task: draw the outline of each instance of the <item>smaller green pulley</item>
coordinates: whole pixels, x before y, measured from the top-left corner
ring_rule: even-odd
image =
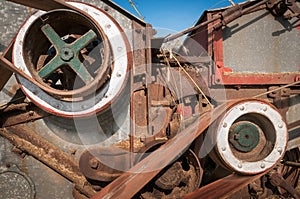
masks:
[[[81,50],[85,47],[97,37],[96,33],[92,30],[90,30],[82,36],[70,44],[63,41],[61,38],[48,23],[41,28],[46,37],[47,37],[56,50],[56,56],[50,60],[37,74],[42,78],[46,78],[60,67],[64,65],[68,65],[83,81],[86,85],[93,81],[94,79],[80,60],[78,56]]]
[[[238,151],[245,152],[249,152],[253,150],[258,144],[260,139],[260,127],[255,124],[251,122],[246,121],[242,121],[235,124],[231,127],[230,132],[230,137],[229,139],[231,143]]]

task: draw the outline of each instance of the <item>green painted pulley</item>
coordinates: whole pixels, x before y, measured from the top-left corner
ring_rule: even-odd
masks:
[[[260,138],[260,131],[258,126],[250,122],[246,121],[241,121],[243,122],[239,122],[232,126],[230,130],[230,141],[233,146],[239,151],[244,152],[249,152],[253,150],[258,145]]]
[[[110,75],[112,64],[109,63],[111,54],[109,43],[106,35],[97,22],[81,13],[70,10],[58,9],[46,13],[35,20],[27,30],[24,40],[24,49],[25,64],[33,78],[51,89],[51,93],[47,92],[58,99],[77,101],[96,92],[100,88],[104,85]]]

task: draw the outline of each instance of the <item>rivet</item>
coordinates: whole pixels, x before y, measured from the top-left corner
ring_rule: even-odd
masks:
[[[278,147],[277,151],[281,154],[283,150],[281,147]]]
[[[121,77],[122,75],[119,71],[117,74],[117,77]]]
[[[223,126],[225,129],[227,127],[227,123],[224,123]]]
[[[238,165],[238,168],[242,168],[242,164],[240,162]]]
[[[244,111],[245,109],[245,107],[243,106],[239,108],[241,109],[239,110]]]
[[[109,25],[108,23],[106,26],[107,29],[110,29],[111,27],[110,23]]]
[[[278,126],[279,128],[283,128],[283,124],[281,122]]]
[[[265,107],[264,106],[263,111],[267,111],[267,107]]]
[[[117,49],[119,52],[122,51],[123,48],[122,47],[118,47]]]
[[[263,163],[261,163],[260,167],[263,168],[265,168],[266,165]]]
[[[222,151],[226,151],[226,147],[222,147],[222,149],[221,147]]]

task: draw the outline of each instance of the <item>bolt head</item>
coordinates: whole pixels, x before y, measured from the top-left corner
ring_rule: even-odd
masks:
[[[238,168],[242,168],[242,164],[240,162],[238,165]]]
[[[281,154],[283,151],[282,147],[278,147],[277,151]]]
[[[60,51],[60,57],[63,61],[67,62],[71,60],[72,58],[73,60],[74,54],[75,54],[71,48],[67,47],[63,47]]]
[[[261,165],[261,168],[265,168],[266,164],[265,166],[265,163],[261,163],[260,167]]]
[[[90,168],[91,167],[93,169],[97,169],[99,165],[99,161],[97,159],[93,158],[89,161]]]

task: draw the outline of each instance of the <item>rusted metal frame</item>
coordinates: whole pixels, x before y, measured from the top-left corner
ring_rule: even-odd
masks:
[[[151,110],[151,102],[152,96],[148,93],[150,93],[150,84],[152,84],[152,64],[151,41],[153,34],[153,30],[151,25],[150,24],[146,24],[145,35],[145,56],[146,72],[146,76],[145,80],[146,86],[146,98],[147,120],[147,126],[148,134],[146,135],[150,136],[152,133],[151,117],[150,113],[151,114],[149,110]]]
[[[212,32],[213,36],[212,35],[213,41],[213,55],[216,65],[212,72],[212,80],[211,84],[214,85],[262,85],[260,84],[271,85],[290,84],[300,80],[300,72],[276,73],[257,73],[253,74],[247,73],[240,73],[242,72],[236,73],[232,72],[232,69],[224,66],[223,40],[222,33],[223,35],[222,29],[220,28]]]
[[[282,188],[288,192],[296,199],[300,199],[300,194],[296,191],[294,187],[284,179],[282,175],[279,174],[274,172],[270,172],[270,180],[271,184],[275,185],[274,186]]]
[[[235,85],[259,85],[263,84],[268,85],[275,85],[290,84],[295,82],[299,79],[300,75],[300,73],[299,72],[289,73],[258,73],[254,74],[240,73],[230,73],[223,71],[221,71],[223,70],[218,68],[214,77],[214,81],[213,84]]]
[[[232,174],[224,178],[220,179],[205,186],[185,196],[184,199],[194,199],[203,198],[218,199],[227,198],[249,184],[260,178],[264,175],[270,171],[265,171],[267,172],[253,176],[241,176],[237,174]]]
[[[170,140],[133,167],[130,170],[123,174],[109,185],[104,188],[92,198],[97,199],[107,198],[105,199],[118,197],[119,198],[130,198],[136,194],[140,190],[154,177],[166,166],[172,161],[179,157],[189,146],[193,141],[196,138],[204,132],[207,127],[221,115],[225,110],[233,105],[237,101],[233,101],[226,104],[222,104],[213,110],[202,115],[197,121]]]
[[[25,123],[30,122],[44,118],[50,115],[50,114],[45,112],[38,108],[34,106],[27,105],[26,107],[23,107],[27,110],[18,110],[18,108],[17,106],[15,110],[12,110],[7,112],[6,113],[7,109],[4,109],[1,113],[0,121],[1,125],[1,128],[12,126]]]
[[[75,160],[55,146],[44,139],[38,135],[33,131],[24,125],[12,126],[14,127],[2,128],[0,130],[0,135],[8,140],[20,150],[29,154],[49,167],[69,180],[75,184],[75,186],[80,192],[89,197],[94,196],[95,192],[91,185],[87,181],[85,177],[80,173],[79,167]]]

